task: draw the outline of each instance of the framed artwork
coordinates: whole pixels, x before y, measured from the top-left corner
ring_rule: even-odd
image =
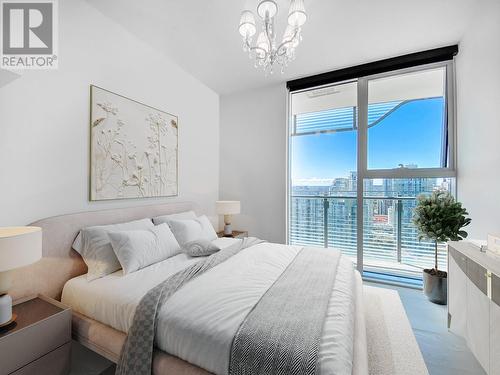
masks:
[[[120,199],[178,196],[178,117],[93,85],[90,89],[91,104],[90,125],[90,201]]]

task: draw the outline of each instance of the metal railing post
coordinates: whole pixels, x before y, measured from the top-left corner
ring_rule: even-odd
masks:
[[[401,258],[402,238],[402,211],[403,207],[401,198],[400,200],[399,198],[397,201],[397,259],[398,263],[401,263]]]
[[[329,206],[329,202],[327,198],[324,198],[323,201],[323,210],[324,214],[323,221],[324,244],[324,248],[328,248],[328,216]]]

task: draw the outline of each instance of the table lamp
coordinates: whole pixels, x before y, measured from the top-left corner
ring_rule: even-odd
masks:
[[[17,268],[29,265],[41,259],[42,255],[42,233],[41,228],[25,226],[26,227],[6,227],[0,228],[0,326],[8,324],[13,320],[12,313],[12,299],[7,293],[12,284],[10,271]]]
[[[224,231],[224,236],[232,236],[232,230],[231,223],[232,215],[240,213],[240,201],[216,201],[216,210],[218,215],[224,215],[224,224],[225,222]]]

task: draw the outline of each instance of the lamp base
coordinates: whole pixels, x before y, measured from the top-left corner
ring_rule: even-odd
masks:
[[[224,236],[232,236],[232,227],[230,223],[228,224],[226,223],[224,227]]]
[[[6,325],[11,323],[12,317],[12,300],[9,294],[4,294],[0,296],[0,326]]]

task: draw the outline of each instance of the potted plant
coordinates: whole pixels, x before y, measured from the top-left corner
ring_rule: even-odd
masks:
[[[435,261],[434,268],[423,270],[424,293],[430,301],[439,304],[447,304],[447,272],[438,269],[438,242],[457,241],[467,238],[468,233],[461,229],[470,224],[471,219],[466,217],[468,213],[461,203],[456,201],[450,193],[442,190],[438,190],[429,195],[420,195],[414,213],[413,221],[417,228],[419,233],[419,240],[425,239],[429,239],[433,241],[435,246]]]

